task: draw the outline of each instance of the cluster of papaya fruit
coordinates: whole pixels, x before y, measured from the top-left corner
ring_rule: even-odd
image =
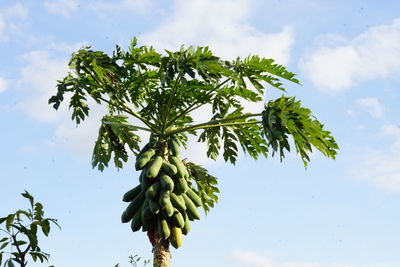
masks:
[[[137,157],[135,166],[137,170],[142,170],[139,178],[140,184],[127,192],[123,197],[123,201],[130,203],[122,214],[121,219],[123,223],[131,222],[131,229],[135,232],[142,228],[145,231],[158,234],[161,238],[169,241],[176,249],[182,245],[182,234],[185,235],[190,231],[190,221],[200,219],[197,207],[200,207],[202,203],[195,190],[188,181],[190,176],[188,170],[185,165],[179,157],[179,142],[172,138],[162,143],[151,141],[145,145]]]

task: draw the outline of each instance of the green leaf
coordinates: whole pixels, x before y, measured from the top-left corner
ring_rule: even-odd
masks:
[[[34,219],[38,221],[41,221],[43,217],[44,213],[43,209],[43,205],[41,203],[37,202],[36,204],[35,202],[34,209]]]
[[[0,239],[0,243],[4,242],[5,241],[9,240],[9,238],[7,237],[3,237],[5,238]]]
[[[209,212],[210,208],[214,207],[214,205],[218,200],[218,196],[215,194],[220,192],[216,186],[217,184],[217,178],[209,174],[208,170],[201,166],[190,162],[184,162],[187,168],[191,177],[195,183],[197,188],[196,192],[199,196],[202,202],[202,206],[206,214]]]
[[[0,265],[1,267],[3,256],[3,252],[0,252]]]
[[[300,101],[296,101],[294,97],[283,97],[266,104],[265,109],[262,114],[262,118],[265,135],[274,152],[279,152],[281,160],[283,159],[285,150],[290,151],[289,136],[292,136],[296,150],[299,153],[305,167],[310,160],[310,155],[313,146],[326,156],[330,157],[334,159],[337,153],[338,146],[335,140],[331,135],[330,132],[325,130],[323,125],[312,115],[310,110],[301,106]]]
[[[0,250],[4,249],[9,243],[10,242],[6,242],[4,243],[0,246]]]
[[[32,219],[33,217],[34,216],[30,213],[26,211],[22,210],[18,210],[15,214],[16,214],[18,220],[21,220],[21,215],[25,215],[28,219]]]
[[[126,116],[118,115],[109,115],[104,117],[103,116],[102,124],[100,128],[98,138],[95,144],[92,160],[92,166],[95,167],[102,171],[105,166],[106,168],[113,155],[114,157],[114,162],[117,168],[123,168],[123,162],[128,161],[128,154],[125,147],[128,146],[131,151],[136,155],[140,150],[139,144],[141,140],[139,136],[134,133],[138,129],[129,123]]]
[[[29,253],[34,261],[35,262],[36,262],[38,258],[42,264],[45,260],[48,261],[49,254],[41,252],[40,250],[36,250],[38,251],[34,251]]]
[[[33,207],[34,202],[34,198],[33,196],[29,194],[29,192],[25,190],[25,192],[21,194],[24,198],[27,198],[30,202],[31,206]]]
[[[20,241],[14,242],[11,244],[14,246],[19,246],[27,244],[27,242],[22,240],[18,240]]]
[[[7,216],[6,223],[6,227],[7,231],[10,231],[11,226],[14,221],[15,215],[16,214],[10,214]]]
[[[60,229],[61,229],[60,225],[59,225],[57,220],[55,219],[49,218],[45,219],[48,220],[48,221],[53,223],[54,224]]]
[[[15,267],[14,263],[13,263],[12,259],[8,259],[5,263],[4,266],[11,267]]]
[[[11,224],[12,227],[16,229],[22,233],[26,233],[27,229],[25,226],[19,223],[17,224]]]
[[[31,245],[32,249],[36,249],[38,245],[37,232],[37,224],[34,223],[30,225],[30,230],[26,233],[28,237],[30,245]]]
[[[40,223],[41,229],[42,227],[42,232],[43,232],[45,236],[49,236],[48,235],[50,231],[50,225],[49,220],[46,219],[44,220]]]

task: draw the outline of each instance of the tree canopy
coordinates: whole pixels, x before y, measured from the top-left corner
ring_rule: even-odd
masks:
[[[185,145],[188,135],[198,135],[198,141],[207,143],[207,156],[215,160],[220,155],[225,160],[234,164],[237,159],[239,147],[250,156],[256,159],[261,155],[266,156],[277,153],[283,159],[286,151],[290,151],[293,145],[305,165],[310,161],[309,155],[315,148],[328,157],[335,158],[338,147],[330,132],[324,129],[324,125],[315,118],[309,109],[302,107],[300,101],[285,95],[284,80],[299,84],[295,75],[273,60],[253,55],[243,59],[225,60],[213,55],[208,47],[183,47],[175,52],[167,51],[163,54],[156,52],[153,47],[139,46],[135,37],[126,52],[119,45],[111,56],[101,51],[95,51],[86,46],[73,54],[69,64],[72,71],[57,85],[57,94],[48,100],[57,110],[67,92],[72,93],[69,106],[72,111],[72,119],[79,125],[89,114],[88,97],[92,98],[99,104],[106,104],[109,112],[103,117],[93,154],[92,165],[100,170],[104,169],[113,157],[116,166],[121,169],[128,158],[127,148],[131,150],[135,155],[139,154],[141,138],[136,134],[138,130],[149,131],[163,139],[174,135]],[[248,113],[243,106],[241,100],[253,102],[264,101],[264,92],[271,87],[282,91],[283,95],[279,98],[265,103],[265,109],[257,113]],[[195,124],[191,112],[207,104],[210,104],[210,120],[203,123]],[[131,122],[128,118],[135,118],[135,123]]]

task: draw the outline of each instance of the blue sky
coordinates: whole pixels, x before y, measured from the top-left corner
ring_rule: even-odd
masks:
[[[1,0],[0,5],[0,118],[1,125],[0,154],[0,214],[4,215],[27,205],[19,194],[26,189],[45,205],[45,215],[59,219],[63,230],[54,230],[47,239],[43,239],[43,249],[51,254],[51,263],[59,267],[112,266],[118,262],[127,267],[127,255],[136,254],[151,259],[151,248],[145,233],[131,233],[128,225],[120,223],[120,215],[126,205],[121,200],[123,194],[138,182],[132,162],[121,171],[111,167],[102,173],[91,169],[90,158],[103,108],[96,106],[90,119],[77,128],[71,120],[65,104],[57,113],[47,105],[47,99],[54,93],[56,81],[66,74],[68,60],[72,52],[85,45],[110,53],[117,43],[125,48],[135,35],[140,43],[153,45],[158,49],[178,49],[181,44],[208,45],[218,55],[228,59],[251,54],[274,58],[297,74],[302,86],[287,84],[288,95],[295,95],[315,113],[336,138],[341,148],[337,160],[333,161],[315,153],[307,171],[294,153],[281,163],[275,158],[252,160],[243,155],[236,166],[205,160],[204,148],[194,145],[185,155],[191,160],[205,165],[219,180],[221,192],[218,206],[192,225],[192,230],[178,250],[172,249],[173,266],[266,267],[389,267],[400,266],[400,216],[398,212],[400,203],[400,122],[398,117],[400,94],[400,3],[396,1],[248,0],[179,0],[171,1],[137,0],[101,1],[89,0],[17,1]],[[277,97],[280,93],[268,88],[267,98]],[[249,105],[248,110],[257,110],[261,106]]]

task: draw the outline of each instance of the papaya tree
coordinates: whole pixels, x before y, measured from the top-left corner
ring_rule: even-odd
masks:
[[[85,47],[73,54],[69,63],[71,72],[58,82],[56,94],[49,99],[49,104],[58,109],[66,94],[70,92],[69,105],[73,119],[78,125],[90,115],[89,99],[108,108],[102,120],[92,158],[92,166],[101,171],[113,161],[117,168],[122,168],[130,156],[136,157],[135,168],[140,172],[139,179],[123,197],[123,201],[129,203],[121,217],[123,223],[130,223],[132,231],[142,230],[146,232],[153,247],[154,257],[154,266],[170,266],[170,244],[177,249],[182,243],[182,235],[187,235],[190,229],[190,221],[200,219],[198,208],[202,207],[207,214],[218,199],[217,179],[201,166],[188,160],[182,160],[180,149],[188,149],[188,138],[193,135],[196,140],[206,144],[206,156],[215,160],[221,156],[226,162],[235,163],[241,150],[254,159],[264,156],[279,154],[281,161],[293,146],[306,167],[314,148],[329,158],[335,158],[338,148],[336,141],[312,113],[293,97],[285,96],[284,80],[299,84],[294,74],[273,60],[254,55],[233,60],[224,60],[216,56],[206,47],[181,47],[179,51],[159,53],[151,46],[139,46],[135,37],[126,51],[118,45],[112,55]],[[264,102],[264,108],[256,113],[247,112],[245,102]],[[281,97],[266,101],[264,93],[267,88],[274,88],[283,92]],[[207,120],[198,122],[192,113],[201,108],[209,114]],[[142,143],[140,131],[148,132],[150,139]]]

